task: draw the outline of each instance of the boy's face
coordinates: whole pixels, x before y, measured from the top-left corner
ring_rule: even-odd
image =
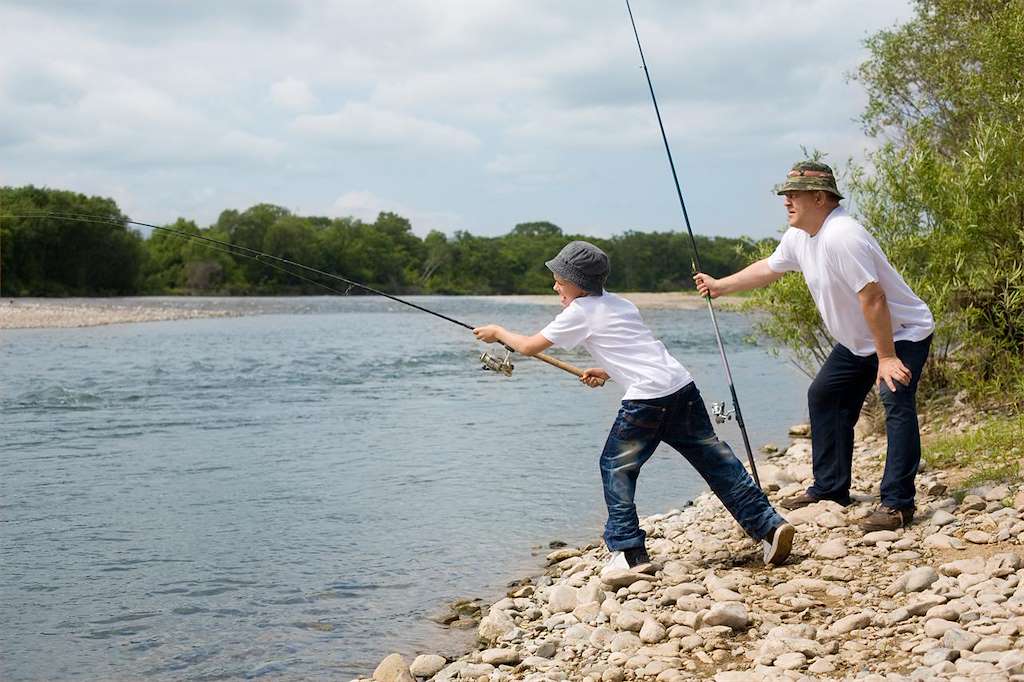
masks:
[[[554,291],[558,293],[562,307],[568,306],[571,302],[577,298],[586,296],[587,292],[576,285],[561,278],[556,275],[554,278],[554,283],[553,287]]]

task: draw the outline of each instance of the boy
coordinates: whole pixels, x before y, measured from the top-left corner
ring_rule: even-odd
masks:
[[[603,537],[612,557],[605,569],[639,569],[649,561],[634,502],[636,482],[640,469],[663,440],[689,460],[749,536],[762,542],[765,564],[781,565],[789,555],[795,530],[776,512],[729,447],[716,436],[701,397],[688,372],[644,324],[636,307],[625,299],[602,289],[609,273],[609,259],[601,249],[587,242],[573,241],[545,265],[552,271],[563,310],[553,321],[532,337],[517,334],[495,324],[473,329],[478,340],[501,343],[530,356],[555,345],[568,349],[582,344],[603,367],[586,369],[580,381],[594,388],[610,378],[627,389],[601,455],[600,466],[608,517]]]

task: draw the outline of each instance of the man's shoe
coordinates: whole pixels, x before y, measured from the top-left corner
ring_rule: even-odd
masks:
[[[780,506],[788,510],[793,510],[801,508],[823,501],[824,498],[818,498],[806,492],[784,498],[779,503]],[[852,501],[848,499],[845,501],[832,500],[845,507],[850,505]]]
[[[913,506],[903,509],[896,509],[881,504],[876,510],[857,523],[866,532],[882,530],[895,530],[912,524],[915,509]]]
[[[805,492],[781,499],[779,505],[785,509],[789,510],[793,510],[805,507],[818,502],[821,500]]]
[[[622,570],[640,572],[647,572],[651,567],[651,562],[644,546],[613,552],[611,558],[602,569],[601,573],[604,574],[613,570]]]
[[[794,527],[787,523],[783,523],[774,529],[770,539],[762,540],[763,552],[763,557],[765,565],[780,565],[786,561],[790,554],[795,533]]]

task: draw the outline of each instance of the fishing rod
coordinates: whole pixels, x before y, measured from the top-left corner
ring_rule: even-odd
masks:
[[[43,218],[116,225],[135,225],[165,232],[179,237],[203,242],[213,250],[233,256],[248,258],[307,282],[311,283],[343,296],[347,295],[352,288],[358,288],[435,316],[456,325],[473,331],[475,326],[354,280],[248,247],[177,229],[142,222],[126,218],[74,213],[50,212],[34,212],[21,214],[1,214],[5,218]],[[480,357],[483,369],[511,376],[514,367],[510,359],[514,349],[505,344],[501,344],[506,350],[505,356],[501,359],[486,351]],[[557,368],[579,377],[583,377],[583,370],[571,364],[542,353],[538,353],[531,356]],[[348,290],[343,292],[322,282],[305,276],[291,269],[292,266],[313,274],[337,280],[348,284]]]
[[[712,403],[712,410],[716,423],[722,423],[734,415],[741,434],[753,478],[759,488],[761,487],[748,436],[743,419],[730,367],[725,350],[711,296],[705,296],[713,325],[718,348],[732,398],[733,410],[730,414],[723,403]],[[629,0],[626,0],[626,4],[656,115],[684,220],[691,242],[694,256],[692,262],[694,273],[702,272],[698,248],[688,215],[669,144],[656,98],[651,78],[644,55]]]

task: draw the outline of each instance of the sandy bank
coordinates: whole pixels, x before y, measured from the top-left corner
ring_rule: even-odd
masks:
[[[156,301],[136,298],[130,299],[95,299],[95,303],[87,299],[6,299],[0,299],[0,329],[51,328],[72,328],[114,324],[232,316],[238,313],[219,309],[181,304],[167,305],[166,300]]]

